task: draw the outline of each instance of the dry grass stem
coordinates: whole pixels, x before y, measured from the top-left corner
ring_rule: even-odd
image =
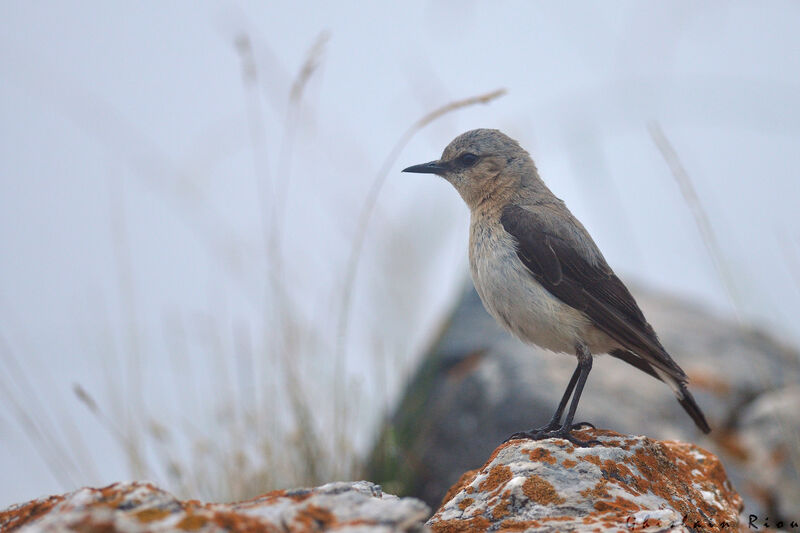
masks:
[[[658,122],[653,121],[648,124],[648,130],[654,143],[661,153],[678,185],[685,202],[693,216],[702,240],[720,277],[740,327],[745,328],[751,327],[744,317],[744,311],[733,276],[731,273],[707,213],[697,193],[691,178],[682,163],[676,151],[664,133]],[[797,452],[800,447],[785,422],[778,414],[773,412],[772,415],[786,442],[794,442],[794,453],[789,454],[796,473],[800,472],[800,456]],[[748,360],[747,363],[754,374],[758,377],[764,391],[775,389],[775,385],[767,374],[765,369],[754,361]]]
[[[727,295],[740,322],[744,322],[741,313],[742,306],[734,278],[729,269],[707,213],[698,195],[691,179],[674,148],[667,138],[658,122],[652,121],[647,126],[652,139],[668,166],[679,187],[680,191],[687,206],[692,214],[704,245],[724,286]]]

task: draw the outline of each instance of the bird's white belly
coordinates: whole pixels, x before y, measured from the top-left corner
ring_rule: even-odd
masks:
[[[581,343],[591,345],[596,331],[586,315],[562,302],[540,285],[517,256],[511,237],[504,233],[493,232],[478,239],[473,239],[470,249],[470,263],[473,282],[486,309],[500,324],[524,342],[531,343],[552,351],[575,354],[576,346]]]

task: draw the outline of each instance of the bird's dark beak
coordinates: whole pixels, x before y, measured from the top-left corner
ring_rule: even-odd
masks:
[[[425,173],[442,175],[448,171],[448,166],[444,163],[438,160],[426,163],[412,166],[406,168],[401,172],[418,173]]]

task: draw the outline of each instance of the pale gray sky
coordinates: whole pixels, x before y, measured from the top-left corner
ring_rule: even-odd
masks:
[[[187,420],[203,434],[231,396],[220,382],[221,354],[242,354],[241,339],[255,352],[272,342],[277,319],[263,305],[270,267],[263,252],[278,184],[289,181],[284,217],[282,280],[304,327],[321,337],[297,364],[309,380],[318,382],[316,402],[329,400],[338,311],[347,256],[365,195],[387,153],[412,122],[443,102],[505,87],[509,94],[494,103],[448,115],[420,133],[400,155],[380,195],[359,266],[347,345],[346,373],[360,384],[352,394],[381,399],[358,406],[356,444],[365,447],[381,406],[399,390],[403,376],[428,341],[466,275],[467,210],[448,185],[429,176],[400,175],[400,168],[435,158],[454,136],[473,127],[498,127],[520,140],[536,160],[543,178],[587,226],[616,270],[626,278],[688,296],[725,314],[734,312],[678,187],[647,131],[647,121],[658,121],[676,149],[706,209],[734,283],[741,315],[791,340],[800,340],[800,231],[798,169],[800,165],[800,5],[794,2],[613,2],[406,2],[395,5],[360,2],[191,2],[83,3],[6,1],[0,4],[0,468],[0,506],[83,484],[113,482],[131,475],[114,440],[71,392],[79,382],[110,412],[125,413],[128,400],[172,426]],[[284,143],[290,84],[316,38],[325,30],[330,36],[305,95],[291,146]],[[58,478],[41,458],[58,452],[27,427],[13,400],[42,427],[47,413],[78,467]],[[234,44],[240,34],[250,38],[259,85],[243,84],[241,58]],[[270,362],[264,362],[253,392],[255,401],[270,403]],[[266,183],[266,222],[260,207],[258,180]]]

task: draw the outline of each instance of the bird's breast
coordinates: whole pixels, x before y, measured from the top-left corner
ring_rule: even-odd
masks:
[[[517,256],[515,240],[499,223],[473,217],[470,234],[470,268],[475,287],[487,311],[505,328],[525,342],[534,344],[553,351],[574,353],[576,345],[581,342],[587,329],[591,327],[589,320],[583,313],[565,304],[540,285]]]

